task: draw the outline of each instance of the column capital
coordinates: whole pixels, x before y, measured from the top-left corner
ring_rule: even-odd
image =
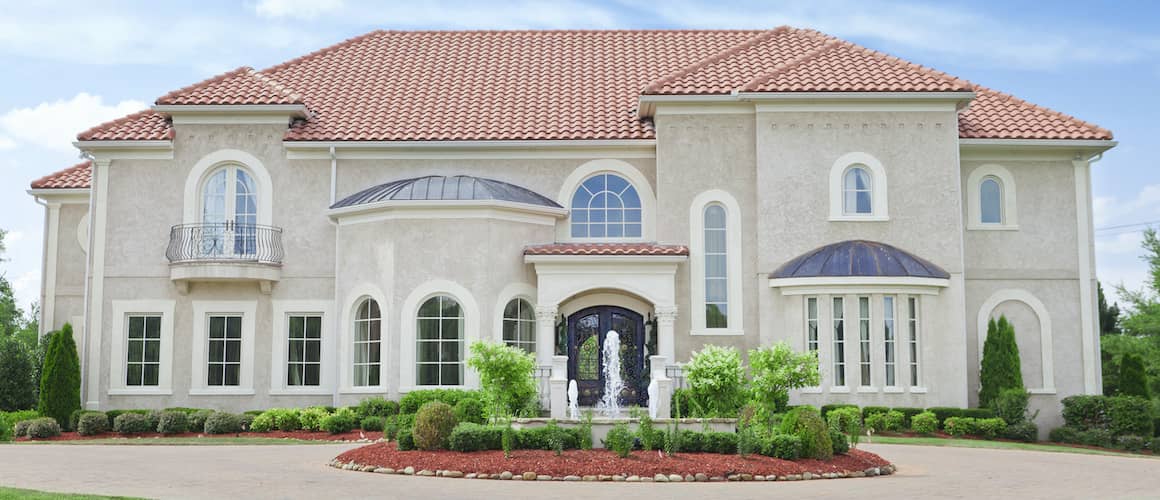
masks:
[[[537,305],[535,308],[536,319],[541,321],[550,320],[554,322],[558,314],[559,309],[557,305]]]
[[[657,306],[654,308],[654,312],[659,322],[662,322],[671,324],[676,321],[678,310],[677,306],[673,305],[667,305],[665,306]]]

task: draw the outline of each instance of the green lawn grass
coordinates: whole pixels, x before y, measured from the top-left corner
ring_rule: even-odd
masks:
[[[0,500],[18,499],[47,500],[62,500],[117,499],[131,499],[136,497],[116,497],[93,495],[63,493],[47,492],[34,490],[0,487]]]
[[[186,445],[190,446],[207,445],[287,445],[318,444],[341,444],[341,442],[331,441],[281,438],[243,437],[216,436],[199,438],[193,437],[186,438],[182,437],[168,438],[164,437],[134,438],[115,437],[96,439],[49,441],[21,441],[13,443],[20,445],[160,445]]]
[[[1155,456],[1108,450],[1086,448],[1044,443],[1032,443],[962,439],[952,439],[933,437],[875,436],[871,439],[863,438],[862,443],[881,444],[896,444],[971,448],[1002,449],[1070,453],[1096,455],[1123,456],[1149,458],[1160,458]]]

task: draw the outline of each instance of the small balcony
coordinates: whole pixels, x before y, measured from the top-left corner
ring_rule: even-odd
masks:
[[[182,293],[186,293],[190,282],[257,281],[264,293],[269,293],[273,283],[280,280],[283,253],[281,228],[254,224],[241,224],[234,222],[182,224],[172,227],[166,256],[170,263],[171,277]]]

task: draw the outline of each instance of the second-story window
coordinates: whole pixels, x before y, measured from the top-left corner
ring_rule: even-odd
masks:
[[[583,182],[573,195],[571,206],[571,236],[575,238],[611,239],[622,238],[640,238],[642,234],[642,205],[640,197],[635,187],[621,176],[610,173],[600,173],[589,178]]]
[[[1003,202],[1002,187],[999,180],[994,177],[987,177],[982,180],[979,187],[980,205],[980,222],[983,224],[1003,224]]]
[[[860,166],[853,166],[845,172],[843,180],[843,212],[847,215],[856,215],[869,214],[873,213],[872,194],[872,178],[867,169]]]
[[[251,175],[242,167],[230,165],[221,168],[211,174],[206,180],[202,188],[201,211],[202,234],[199,240],[201,255],[248,255],[256,252],[256,232],[258,197],[256,185]]]

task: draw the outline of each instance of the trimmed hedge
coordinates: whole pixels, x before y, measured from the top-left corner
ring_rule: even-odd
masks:
[[[223,412],[216,412],[206,417],[204,425],[204,432],[207,434],[228,434],[241,432],[242,428],[241,418],[237,415]]]
[[[796,435],[782,434],[775,434],[763,443],[761,450],[762,455],[768,456],[785,460],[797,460],[801,455],[801,441]]]
[[[400,404],[394,401],[385,399],[381,397],[372,397],[362,400],[356,407],[355,411],[360,420],[373,416],[385,418],[393,417],[399,413],[400,409]]]
[[[515,443],[513,443],[515,449],[526,449],[553,450],[552,444],[554,439],[559,439],[562,444],[563,449],[575,449],[579,447],[580,439],[580,432],[578,428],[565,428],[550,424],[545,426],[521,429],[515,433]]]
[[[964,417],[979,419],[986,419],[995,418],[996,414],[994,410],[989,408],[968,408],[962,410],[961,416]]]
[[[842,408],[860,408],[856,405],[852,404],[828,404],[820,406],[820,411],[821,415],[824,419],[828,418],[829,413],[834,410]],[[861,415],[861,412],[858,413]]]
[[[50,417],[44,417],[30,420],[25,431],[25,435],[32,439],[42,439],[59,436],[62,431],[56,420]]]
[[[882,406],[867,406],[862,408],[862,415],[863,419],[867,418],[870,415],[878,413],[882,413],[884,414],[891,410],[890,408]]]
[[[1026,442],[1035,442],[1038,438],[1038,426],[1032,422],[1026,421],[1008,425],[1003,435],[1006,438]]]
[[[188,432],[189,428],[189,414],[182,411],[165,411],[160,414],[156,431],[164,435],[177,434]]]
[[[832,443],[833,453],[834,455],[845,454],[849,451],[850,445],[846,434],[834,429],[830,429],[830,438]]]
[[[451,389],[426,389],[412,391],[403,396],[399,402],[399,413],[404,414],[416,414],[420,408],[426,404],[433,401],[438,401],[453,407],[460,400],[466,398],[482,399],[482,394],[478,391],[473,390]]]
[[[78,434],[85,436],[90,436],[103,434],[109,431],[109,424],[107,415],[101,412],[90,411],[79,415],[76,426]]]
[[[495,426],[487,426],[468,422],[457,425],[449,437],[448,444],[449,449],[460,452],[467,452],[502,449],[502,435],[505,427]]]
[[[963,409],[951,407],[932,407],[925,410],[928,412],[934,413],[941,429],[943,424],[948,418],[955,417],[963,417]]]
[[[462,398],[453,407],[453,414],[458,422],[467,422],[481,424],[487,423],[484,404],[478,398]]]
[[[402,451],[410,451],[415,449],[412,431],[410,428],[403,428],[398,431],[396,439],[397,439],[396,444],[397,450]]]
[[[1102,429],[1111,432],[1114,436],[1129,435],[1139,435],[1146,436],[1154,430],[1151,415],[1151,403],[1143,398],[1128,396],[1106,396],[1078,395],[1063,399],[1063,417],[1067,426],[1082,430]]]
[[[903,428],[909,429],[912,428],[912,423],[913,417],[925,411],[923,408],[903,407],[896,407],[891,410],[902,413],[904,417]]]
[[[929,435],[937,431],[939,426],[939,421],[935,413],[927,411],[914,415],[911,420],[911,429],[915,432],[920,434]]]
[[[321,429],[334,434],[340,434],[352,431],[361,423],[357,420],[357,416],[353,410],[344,408],[322,419],[321,424]]]
[[[360,420],[360,428],[365,431],[381,431],[384,429],[386,422],[385,418],[380,416],[369,416]]]
[[[125,435],[139,434],[149,432],[154,432],[155,428],[150,426],[147,418],[144,414],[133,412],[128,413],[123,413],[115,417],[113,428],[115,432]]]
[[[457,423],[451,405],[438,401],[427,402],[422,406],[416,416],[415,425],[413,429],[415,444],[419,449],[426,450],[445,449],[450,435]]]
[[[801,456],[807,458],[813,458],[823,460],[829,460],[833,453],[833,447],[828,429],[817,410],[812,407],[804,406],[790,411],[783,419],[780,429],[783,434],[792,434],[798,436],[802,443]]]

